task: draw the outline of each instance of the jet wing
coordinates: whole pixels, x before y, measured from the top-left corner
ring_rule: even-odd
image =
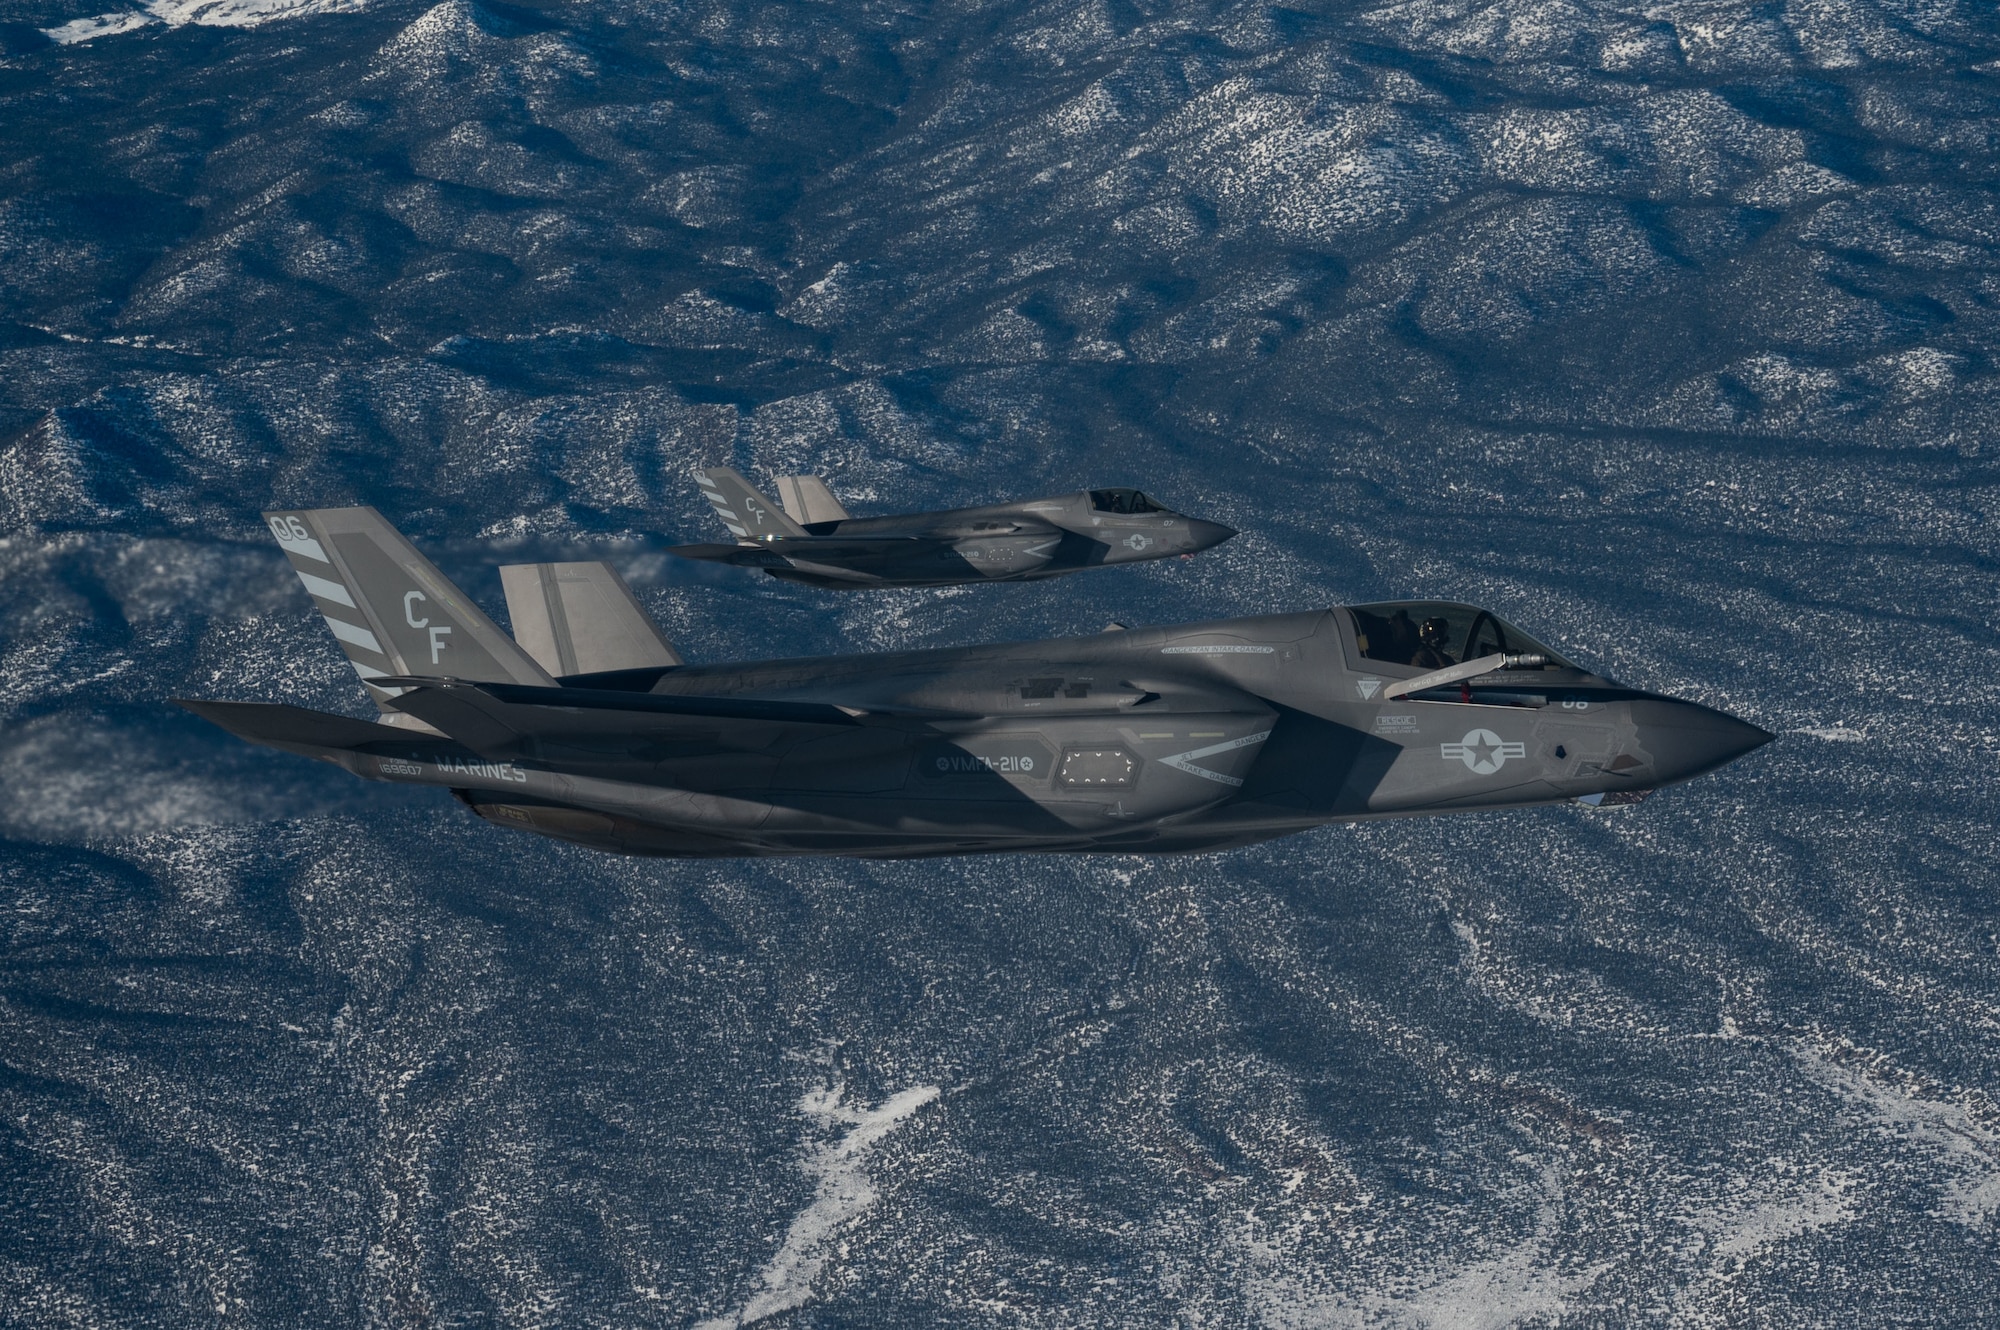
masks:
[[[389,686],[407,689],[392,699],[392,705],[422,720],[491,761],[529,757],[545,746],[605,751],[662,743],[708,742],[720,750],[764,749],[787,738],[817,737],[858,723],[854,715],[834,705],[741,698],[630,693],[601,690],[475,684],[457,680],[399,676]]]
[[[917,536],[846,537],[838,536],[816,537],[778,537],[749,545],[702,543],[669,547],[667,552],[680,557],[747,567],[788,567],[792,559],[820,562],[913,553],[927,546],[936,547],[951,542]]]

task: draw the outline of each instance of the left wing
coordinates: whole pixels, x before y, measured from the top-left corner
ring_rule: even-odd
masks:
[[[740,698],[639,693],[593,689],[524,687],[419,677],[400,677],[394,685],[405,689],[392,703],[492,761],[533,756],[541,745],[595,748],[678,742],[708,742],[720,750],[764,749],[791,737],[815,737],[857,725],[856,714],[828,704]]]

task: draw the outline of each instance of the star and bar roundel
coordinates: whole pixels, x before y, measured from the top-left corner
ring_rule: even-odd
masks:
[[[1444,760],[1459,759],[1473,773],[1481,775],[1491,774],[1500,770],[1508,759],[1526,758],[1526,748],[1523,742],[1505,741],[1491,731],[1481,727],[1468,732],[1461,741],[1442,743],[1439,749]]]

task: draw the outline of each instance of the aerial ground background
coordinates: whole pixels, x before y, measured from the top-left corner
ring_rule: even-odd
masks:
[[[2000,713],[2000,14],[1974,2],[861,3],[170,0],[105,14],[106,0],[0,0],[0,1306],[21,1326],[694,1326],[1978,1325],[2000,1319]],[[286,701],[367,715],[367,702],[256,516],[264,506],[374,503],[497,614],[499,561],[611,557],[694,660],[945,645],[1417,594],[1483,602],[1618,679],[1724,707],[1781,735],[1751,758],[1618,815],[1569,807],[1339,828],[1211,857],[678,863],[616,860],[482,825],[440,793],[385,789],[233,741],[163,703],[175,694]],[[666,543],[717,537],[689,470],[822,473],[859,513],[1130,483],[1245,533],[1205,556],[1039,585],[844,596],[667,559]]]

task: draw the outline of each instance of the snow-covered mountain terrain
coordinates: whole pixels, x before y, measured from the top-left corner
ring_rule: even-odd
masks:
[[[2000,15],[1970,0],[885,3],[423,0],[0,0],[0,1318],[24,1325],[1965,1326],[2000,1320],[2000,541]],[[1753,757],[1620,813],[1570,808],[1366,824],[1203,858],[624,861],[486,826],[442,794],[380,787],[232,740],[164,701],[189,694],[373,712],[257,516],[263,507],[374,503],[498,617],[498,562],[609,557],[689,658],[707,661],[1016,639],[1417,594],[1482,603],[1617,679],[1721,707],[1781,735]],[[842,596],[665,557],[665,545],[720,536],[691,482],[697,465],[823,474],[856,512],[907,511],[1127,483],[1245,534],[1199,557],[1034,584]]]

